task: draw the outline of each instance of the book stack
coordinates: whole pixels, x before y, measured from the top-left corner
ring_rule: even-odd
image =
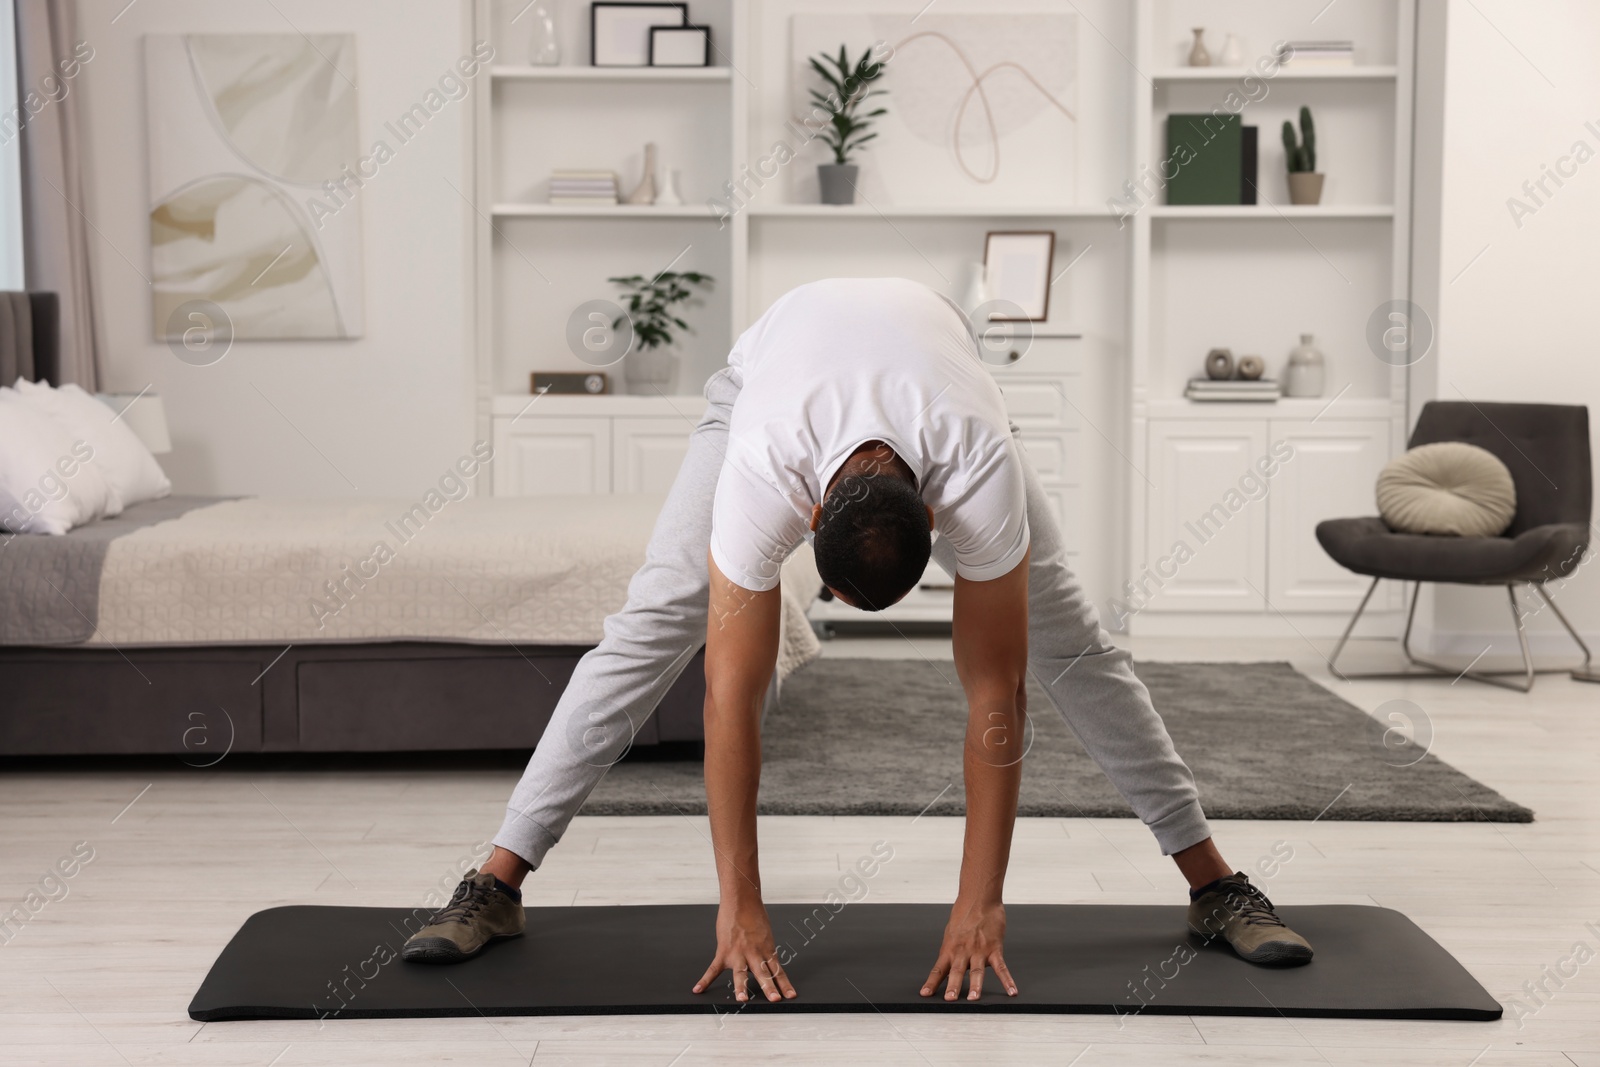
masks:
[[[1295,69],[1341,68],[1354,66],[1354,41],[1343,40],[1339,41],[1289,41],[1280,53],[1281,65]]]
[[[1207,402],[1273,402],[1282,396],[1280,384],[1273,379],[1232,379],[1216,380],[1204,378],[1190,379],[1185,395],[1189,400]]]
[[[549,203],[561,205],[614,205],[618,203],[618,180],[615,172],[596,170],[559,170],[553,172],[550,181]]]

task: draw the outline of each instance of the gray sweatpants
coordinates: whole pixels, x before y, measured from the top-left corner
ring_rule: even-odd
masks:
[[[711,377],[704,392],[709,403],[653,531],[644,564],[631,581],[626,606],[605,620],[603,641],[583,657],[508,804],[507,817],[493,842],[537,866],[565,831],[571,819],[704,642],[708,609],[707,555],[714,495],[727,445],[729,417],[741,383],[736,370],[728,367]],[[1024,458],[1031,547],[1029,587],[1029,668],[1075,735],[1169,855],[1211,836],[1192,775],[1177,753],[1143,683],[1133,674],[1130,655],[1112,645],[1087,597],[1067,567],[1060,531],[1037,477]],[[953,549],[936,537],[933,558],[948,572],[954,574]]]

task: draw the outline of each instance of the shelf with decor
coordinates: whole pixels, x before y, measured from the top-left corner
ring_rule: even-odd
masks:
[[[717,216],[709,212],[704,205],[692,204],[669,206],[613,204],[585,205],[534,203],[497,203],[492,206],[492,214],[498,218],[598,218],[640,220],[663,219],[702,219],[717,222]]]
[[[1134,175],[1152,175],[1132,216],[1130,461],[1147,478],[1129,478],[1128,552],[1134,574],[1188,536],[1184,527],[1264,459],[1277,473],[1267,496],[1247,507],[1129,623],[1137,633],[1206,633],[1224,617],[1257,616],[1257,633],[1337,634],[1365,589],[1318,551],[1313,532],[1318,518],[1368,509],[1377,468],[1405,444],[1407,372],[1391,354],[1372,351],[1370,320],[1408,295],[1415,0],[1359,0],[1325,9],[1314,34],[1349,64],[1256,71],[1237,61],[1184,67],[1195,46],[1255,56],[1302,30],[1269,0],[1136,0],[1133,65],[1154,75],[1132,74]],[[1265,402],[1186,400],[1190,378],[1211,381],[1205,363],[1216,349],[1231,350],[1217,372],[1254,355],[1287,395]],[[1286,450],[1289,461],[1271,458],[1274,447]]]
[[[1267,82],[1336,81],[1393,81],[1397,76],[1398,67],[1391,65],[1354,65],[1349,67],[1310,68],[1300,69],[1284,66],[1269,75],[1248,67],[1179,67],[1158,69],[1150,74],[1152,81],[1159,82],[1214,81],[1237,83],[1246,78],[1253,78]]]
[[[749,211],[755,217],[798,218],[922,218],[934,219],[1037,218],[1103,219],[1114,222],[1116,218],[1102,206],[1088,205],[1040,205],[1018,204],[992,205],[960,205],[938,204],[916,205],[855,204],[837,205],[805,203],[750,204]]]
[[[1396,212],[1393,205],[1320,204],[1308,205],[1262,203],[1250,205],[1150,205],[1148,210],[1154,218],[1169,219],[1322,219],[1392,218]]]
[[[671,68],[660,67],[590,67],[571,65],[538,66],[524,65],[500,65],[491,68],[491,77],[498,81],[603,82],[647,83],[700,82],[730,82],[732,71],[726,67]]]

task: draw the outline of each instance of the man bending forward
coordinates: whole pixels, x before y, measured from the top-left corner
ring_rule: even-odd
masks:
[[[812,541],[819,574],[835,597],[864,611],[886,609],[916,585],[931,555],[954,579],[953,655],[969,708],[964,760],[967,815],[958,894],[922,995],[978,998],[987,968],[1012,995],[1018,989],[1004,962],[1003,886],[1018,801],[1027,675],[1029,671],[1191,886],[1189,926],[1202,937],[1222,937],[1252,963],[1299,963],[1311,959],[1311,946],[1283,924],[1264,895],[1225,863],[1214,844],[1192,779],[1124,652],[1112,646],[1066,563],[1058,526],[1004,412],[1001,392],[982,364],[972,326],[950,301],[920,284],[900,279],[832,279],[801,286],[778,300],[734,345],[728,365],[706,384],[708,404],[621,612],[607,619],[604,639],[580,664],[512,797],[492,855],[402,951],[408,961],[455,962],[523,929],[519,885],[561,835],[609,763],[572,739],[601,729],[623,749],[703,642],[706,650],[705,783],[720,889],[714,958],[693,988],[701,993],[726,969],[742,1001],[751,976],[771,1001],[797,995],[779,960],[761,892],[757,842],[761,702],[776,662],[780,624],[779,565],[804,538]]]

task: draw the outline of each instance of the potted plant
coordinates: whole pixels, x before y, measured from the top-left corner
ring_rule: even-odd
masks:
[[[1291,205],[1315,205],[1319,203],[1325,175],[1316,172],[1315,131],[1309,107],[1303,106],[1299,110],[1300,138],[1298,144],[1293,124],[1285,119],[1282,129]]]
[[[809,59],[810,66],[828,86],[828,92],[813,88],[810,92],[814,116],[820,113],[827,116],[826,120],[813,118],[813,122],[820,127],[819,136],[833,151],[833,163],[818,166],[821,203],[838,205],[853,204],[859,167],[850,161],[854,152],[877,136],[876,132],[868,132],[873,120],[886,113],[885,107],[863,112],[862,107],[869,99],[886,94],[886,90],[870,87],[884,74],[884,64],[874,58],[870,47],[852,64],[843,44],[837,57],[825,53]]]
[[[625,358],[624,376],[632,393],[669,392],[679,361],[673,349],[676,341],[675,330],[692,333],[691,327],[672,310],[696,296],[696,287],[709,287],[714,280],[710,275],[695,271],[677,272],[666,271],[649,278],[641,275],[614,277],[607,279],[621,288],[626,307],[625,314],[612,322],[613,329],[619,329],[625,320],[632,322],[633,346]]]

